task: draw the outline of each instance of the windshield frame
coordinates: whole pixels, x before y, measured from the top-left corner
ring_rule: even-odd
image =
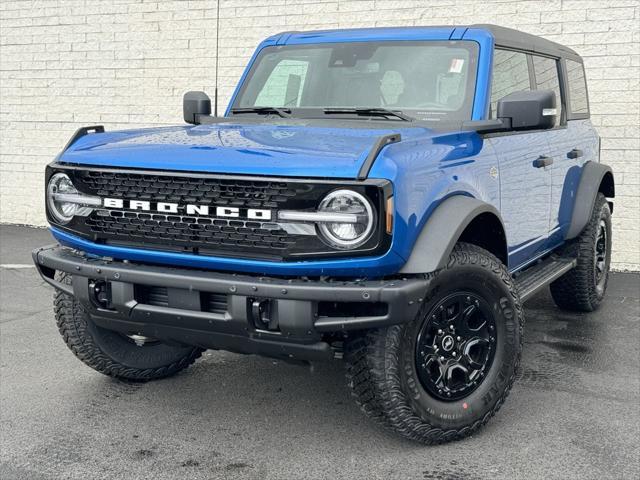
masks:
[[[326,48],[347,43],[366,44],[374,43],[378,46],[396,46],[400,44],[410,46],[448,46],[467,49],[469,53],[469,63],[466,90],[466,96],[460,109],[444,113],[442,121],[431,119],[420,118],[414,119],[416,123],[433,128],[438,128],[439,124],[446,125],[456,124],[473,119],[476,104],[477,86],[481,62],[481,49],[479,43],[473,39],[449,40],[440,39],[400,40],[367,40],[355,42],[346,42],[340,41],[297,44],[267,45],[259,49],[255,54],[241,79],[241,83],[234,94],[225,114],[228,117],[240,116],[233,113],[233,109],[252,108],[245,105],[240,104],[263,57],[275,50],[290,49],[297,49],[308,50],[314,48]],[[363,120],[363,116],[357,114],[351,115],[326,113],[325,110],[342,109],[341,107],[327,105],[315,107],[306,106],[296,107],[284,107],[290,112],[291,118],[310,119],[317,119],[338,118],[346,120]],[[390,110],[412,117],[421,109],[395,108],[391,106],[386,106]],[[379,115],[369,117],[369,120],[403,122],[403,120]],[[279,119],[280,115],[267,115],[255,113],[266,118]],[[372,104],[372,109],[381,108]],[[450,114],[458,114],[455,118]],[[404,125],[410,126],[408,122]],[[347,106],[345,108],[355,108]]]

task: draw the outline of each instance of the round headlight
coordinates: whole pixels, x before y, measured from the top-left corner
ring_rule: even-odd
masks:
[[[78,194],[77,190],[74,186],[70,178],[64,173],[55,173],[50,179],[47,188],[47,201],[50,213],[59,223],[64,224],[70,222],[76,213],[78,207],[77,203],[73,203],[56,200],[56,194]]]
[[[319,230],[326,241],[335,248],[344,249],[356,248],[366,242],[370,237],[374,229],[375,220],[374,211],[370,203],[363,195],[351,190],[337,190],[328,194],[319,205],[318,212],[330,214],[347,214],[352,216],[352,221],[323,222],[318,225]]]

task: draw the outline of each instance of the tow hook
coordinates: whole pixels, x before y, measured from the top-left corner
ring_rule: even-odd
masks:
[[[275,331],[279,330],[278,322],[276,318],[273,318],[274,311],[272,301],[268,299],[250,299],[251,303],[251,315],[254,326],[258,329],[262,330]]]
[[[111,303],[111,292],[110,285],[106,282],[99,280],[91,280],[89,284],[89,288],[94,302],[99,308],[110,309]]]

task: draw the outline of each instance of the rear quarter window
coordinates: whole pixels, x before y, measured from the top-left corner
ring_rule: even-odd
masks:
[[[589,111],[585,72],[582,64],[571,60],[566,60],[566,71],[569,96],[569,109],[571,114],[580,115],[588,115]]]

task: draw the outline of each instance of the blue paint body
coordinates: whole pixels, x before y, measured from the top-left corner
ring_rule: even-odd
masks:
[[[582,167],[586,161],[598,159],[597,136],[588,120],[578,120],[552,130],[487,137],[468,131],[439,132],[405,123],[380,122],[367,128],[338,128],[327,125],[288,124],[284,125],[231,122],[207,125],[167,127],[102,133],[84,136],[55,160],[69,164],[269,176],[315,178],[355,179],[373,144],[381,134],[400,132],[403,141],[383,147],[369,174],[369,178],[388,179],[393,183],[395,206],[392,246],[383,256],[350,259],[278,262],[202,256],[95,244],[52,228],[53,235],[63,244],[81,249],[91,254],[148,262],[221,270],[279,275],[320,275],[377,277],[396,273],[408,259],[417,238],[433,210],[447,197],[458,194],[475,197],[496,207],[501,214],[507,237],[510,270],[515,271],[561,244],[568,226]],[[485,119],[488,115],[494,42],[491,33],[480,28],[388,28],[280,34],[266,39],[256,50],[231,100],[231,106],[260,49],[275,45],[373,41],[466,40],[479,44],[477,79],[471,120]],[[553,156],[556,161],[551,168],[536,169],[531,163],[541,155]],[[569,160],[565,154],[573,148],[584,150],[584,156]]]

